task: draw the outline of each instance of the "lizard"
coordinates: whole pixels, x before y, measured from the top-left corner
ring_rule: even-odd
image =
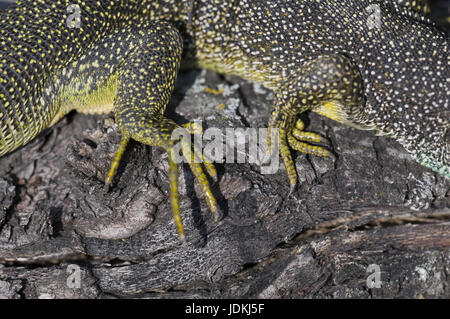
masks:
[[[105,179],[105,189],[111,185],[122,156],[131,139],[152,146],[161,147],[168,152],[171,209],[180,240],[186,242],[178,198],[178,167],[171,152],[178,141],[171,140],[171,133],[182,126],[164,115],[180,68],[195,67],[238,76],[261,84],[274,92],[276,97],[268,123],[268,130],[278,130],[279,152],[285,166],[291,193],[297,184],[297,174],[290,150],[326,157],[329,151],[319,143],[324,141],[320,134],[304,131],[304,124],[296,115],[310,110],[344,124],[394,138],[420,163],[445,176],[450,178],[449,85],[449,37],[427,17],[428,8],[426,1],[392,0],[219,0],[19,0],[0,16],[0,157],[25,144],[73,110],[87,114],[113,113],[121,134],[121,140]],[[219,207],[211,191],[209,177],[216,180],[217,174],[213,164],[189,145],[182,143],[182,149],[212,214],[219,219]],[[199,133],[189,122],[185,127],[192,133]],[[202,164],[191,159],[200,155]],[[274,142],[269,133],[268,146]]]

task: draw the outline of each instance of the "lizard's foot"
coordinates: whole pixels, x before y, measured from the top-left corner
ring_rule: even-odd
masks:
[[[323,147],[310,144],[325,141],[317,134],[304,131],[304,123],[300,120],[296,120],[296,115],[311,109],[320,114],[342,123],[351,122],[351,115],[364,106],[363,83],[359,69],[347,56],[333,54],[331,55],[322,55],[303,64],[301,68],[280,86],[272,113],[269,122],[269,129],[279,128],[279,140],[280,154],[283,159],[291,186],[289,195],[291,194],[297,182],[297,176],[290,152],[290,148],[305,153],[323,157],[328,155],[328,151]]]
[[[114,157],[110,166],[110,169],[105,180],[105,190],[108,191],[111,185],[113,179],[115,175],[121,159],[130,139],[129,134],[123,133],[121,141]],[[198,156],[197,161],[199,160],[204,163],[209,175],[216,181],[217,175],[214,165],[210,161],[206,159],[200,151],[194,146],[193,150],[195,155]],[[193,134],[195,135],[202,134],[202,127],[198,125],[199,124],[194,122],[190,122],[183,125],[189,134]],[[194,156],[191,160],[194,161]]]
[[[215,198],[212,192],[206,175],[203,170],[202,164],[211,178],[215,181],[217,181],[217,173],[214,166],[201,152],[195,145],[192,148],[190,142],[183,139],[180,142],[183,155],[187,161],[193,174],[197,180],[206,202],[210,210],[214,216],[214,220],[217,222],[220,218],[219,209]],[[180,240],[183,244],[185,241],[184,228],[182,222],[179,204],[178,177],[178,165],[174,159],[174,153],[175,147],[173,146],[167,149],[169,156],[169,170],[170,192],[170,197],[173,217],[177,228]]]
[[[291,153],[291,148],[300,152],[310,154],[317,156],[325,157],[328,155],[328,151],[324,147],[308,144],[311,143],[319,143],[325,140],[319,135],[315,133],[303,131],[304,127],[304,124],[299,118],[290,130],[289,127],[283,128],[279,128],[279,152],[285,166],[290,185],[290,189],[280,208],[283,208],[290,196],[294,191],[296,187],[298,178],[294,162]],[[269,132],[267,144],[270,148],[273,141],[270,140],[273,138],[271,131],[275,128],[269,126]]]
[[[287,136],[289,145],[291,148],[300,152],[317,156],[325,157],[328,155],[328,151],[324,147],[312,145],[308,143],[318,143],[323,142],[324,139],[319,135],[315,133],[303,131],[304,127],[304,123],[299,119],[298,119],[294,128],[290,132]]]
[[[190,139],[186,138],[182,138],[174,141],[170,140],[172,134],[168,134],[174,126],[170,124],[170,127],[161,128],[148,134],[141,132],[132,134],[122,127],[122,138],[111,164],[110,169],[105,181],[105,189],[108,190],[116,173],[119,164],[128,143],[131,138],[149,145],[160,146],[164,148],[168,152],[170,192],[170,198],[173,217],[179,236],[181,242],[185,244],[185,235],[181,215],[179,203],[178,178],[178,163],[181,162],[175,158],[180,150],[189,165],[191,170],[196,178],[208,206],[216,222],[220,218],[218,205],[212,192],[206,175],[203,170],[204,167],[209,176],[215,181],[217,181],[217,172],[212,162],[206,158],[196,146],[192,146]],[[194,123],[189,123],[181,127],[174,127],[183,130],[187,130],[186,134],[182,134],[183,137],[189,136],[189,134],[201,134],[201,128]],[[179,147],[176,146],[180,142]]]

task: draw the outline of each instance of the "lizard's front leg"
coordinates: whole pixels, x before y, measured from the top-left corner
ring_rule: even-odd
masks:
[[[114,101],[114,112],[116,121],[122,133],[122,140],[112,163],[106,182],[107,186],[111,183],[123,153],[129,140],[132,139],[148,145],[162,147],[169,153],[169,167],[170,197],[173,216],[181,241],[184,241],[184,230],[181,218],[178,194],[178,168],[172,151],[177,143],[181,143],[183,155],[187,160],[199,184],[209,208],[215,214],[216,220],[218,215],[218,207],[209,185],[208,180],[203,171],[202,161],[210,176],[216,178],[216,172],[212,164],[204,159],[197,149],[192,150],[190,142],[183,139],[174,141],[171,136],[175,129],[180,128],[174,121],[165,117],[164,112],[169,101],[180,65],[182,50],[182,40],[178,31],[170,25],[165,23],[158,23],[144,30],[138,47],[125,59],[119,69],[117,94]],[[192,126],[188,128],[195,130]],[[200,157],[194,160],[195,156]]]

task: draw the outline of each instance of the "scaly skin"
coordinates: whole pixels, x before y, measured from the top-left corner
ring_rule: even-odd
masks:
[[[189,67],[201,67],[228,74],[234,74],[262,84],[276,92],[276,101],[269,122],[269,129],[279,128],[280,153],[286,168],[292,191],[297,183],[297,177],[290,149],[321,156],[327,156],[327,149],[309,144],[322,141],[319,135],[302,131],[305,125],[295,117],[298,113],[311,110],[345,124],[364,129],[375,129],[378,134],[393,137],[419,162],[449,178],[449,138],[448,37],[424,15],[429,11],[425,1],[391,0],[288,0],[284,1],[266,0],[190,0],[186,1],[168,0],[37,0],[19,2],[0,17],[0,156],[10,152],[29,141],[73,109],[87,114],[113,112],[122,134],[122,139],[105,182],[107,187],[111,184],[122,155],[130,139],[166,149],[169,153],[169,173],[172,209],[180,238],[185,239],[178,201],[177,167],[171,152],[176,142],[171,140],[171,132],[180,126],[164,116],[182,60]],[[211,211],[218,217],[218,208],[203,169],[212,177],[216,176],[213,165],[202,157],[203,164],[189,161]],[[81,28],[76,28],[69,16],[68,6],[75,4],[80,8]],[[192,160],[190,146],[182,144],[183,155]]]

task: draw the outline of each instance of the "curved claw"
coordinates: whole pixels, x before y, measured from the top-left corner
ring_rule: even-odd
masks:
[[[105,182],[103,189],[104,192],[107,193],[109,192],[111,184],[107,182]]]
[[[169,159],[168,157],[169,165],[169,171],[170,193],[170,199],[173,217],[179,236],[180,242],[185,242],[184,226],[183,225],[180,210],[179,202],[178,179],[178,167],[177,163],[173,160],[173,156],[171,152],[169,152]]]
[[[190,143],[185,142],[187,141],[182,141],[181,143],[183,154],[187,160],[192,172],[196,178],[202,192],[204,196],[208,206],[211,212],[213,213],[215,221],[219,220],[218,206],[214,196],[212,193],[208,180],[203,170],[200,162],[203,162],[208,173],[211,177],[217,179],[217,174],[213,164],[206,159],[195,146],[193,147],[194,151],[192,152]],[[190,156],[186,157],[185,153],[186,154],[190,154]]]
[[[288,134],[287,130],[283,129],[279,129],[279,140],[280,154],[283,160],[291,187],[291,189],[295,188],[295,187],[297,183],[297,174],[288,143]]]
[[[104,188],[105,192],[108,192],[112,183],[114,177],[117,171],[117,169],[125,151],[130,139],[129,135],[122,133],[122,136],[121,141],[110,165],[110,168],[106,178]]]
[[[278,211],[282,210],[286,205],[290,197],[295,190],[297,185],[297,174],[294,162],[289,148],[287,138],[288,140],[288,132],[284,129],[280,129],[279,140],[280,150],[280,154],[283,160],[286,170],[290,184],[290,188],[289,192],[277,210]]]
[[[289,200],[291,195],[292,195],[296,188],[297,184],[292,184],[294,185],[290,185],[290,189],[289,192],[283,200],[283,201],[279,207],[277,211],[281,211],[286,205]]]

